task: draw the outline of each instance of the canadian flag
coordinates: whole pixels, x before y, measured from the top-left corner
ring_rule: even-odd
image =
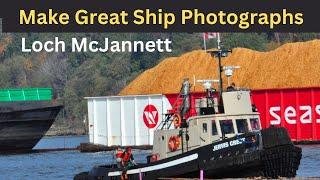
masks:
[[[216,32],[205,32],[203,35],[205,40],[212,39],[213,38],[217,38],[218,37],[218,33]]]
[[[206,40],[213,39],[211,38],[216,38],[217,40],[218,45],[218,49],[220,49],[220,36],[219,32],[207,32],[203,33],[203,39],[205,52],[207,49],[206,44]]]

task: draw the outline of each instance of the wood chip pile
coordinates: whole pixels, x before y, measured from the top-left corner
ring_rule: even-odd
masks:
[[[222,64],[227,66],[232,65],[240,66],[240,69],[234,71],[234,75],[231,82],[235,82],[237,87],[243,87],[253,89],[278,88],[307,87],[311,87],[320,86],[320,40],[313,40],[313,41],[293,43],[286,44],[272,51],[266,52],[259,52],[243,48],[237,48],[233,49],[233,53],[228,57],[223,59]],[[213,58],[202,50],[196,50],[182,55],[179,57],[172,57],[164,60],[156,66],[144,72],[135,79],[118,94],[121,95],[156,94],[177,93],[180,89],[182,80],[187,77],[193,85],[194,79],[218,79],[217,60]],[[203,91],[202,84],[197,84],[191,88],[194,91]],[[223,75],[224,79],[224,85],[226,88],[227,84],[225,75]]]

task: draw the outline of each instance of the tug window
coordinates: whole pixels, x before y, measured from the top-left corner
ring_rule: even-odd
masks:
[[[237,119],[236,122],[237,127],[238,131],[238,133],[244,133],[249,132],[249,128],[248,126],[247,119]]]
[[[207,123],[203,123],[202,125],[203,129],[203,133],[207,133]]]
[[[220,120],[220,125],[222,133],[225,134],[233,134],[234,132],[234,130],[232,120],[222,120],[221,122]]]
[[[257,118],[253,118],[249,120],[251,121],[250,122],[252,129],[253,130],[260,130],[261,129],[260,126],[259,122]]]
[[[216,126],[216,123],[213,119],[212,124],[212,136],[218,135],[218,134]]]

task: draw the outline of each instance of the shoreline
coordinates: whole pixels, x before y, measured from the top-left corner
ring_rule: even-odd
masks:
[[[84,128],[80,128],[66,127],[65,126],[63,127],[59,126],[61,127],[52,126],[47,132],[44,136],[50,137],[51,136],[75,136],[88,135],[88,133]]]

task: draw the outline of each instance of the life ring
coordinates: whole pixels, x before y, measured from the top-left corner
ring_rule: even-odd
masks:
[[[181,125],[181,116],[177,113],[176,112],[173,116],[173,123],[175,128],[179,128]]]
[[[169,138],[168,147],[171,152],[172,152],[177,150],[180,146],[180,138],[177,136],[172,136]]]
[[[150,160],[150,162],[154,162],[158,160],[158,154],[152,154]]]

